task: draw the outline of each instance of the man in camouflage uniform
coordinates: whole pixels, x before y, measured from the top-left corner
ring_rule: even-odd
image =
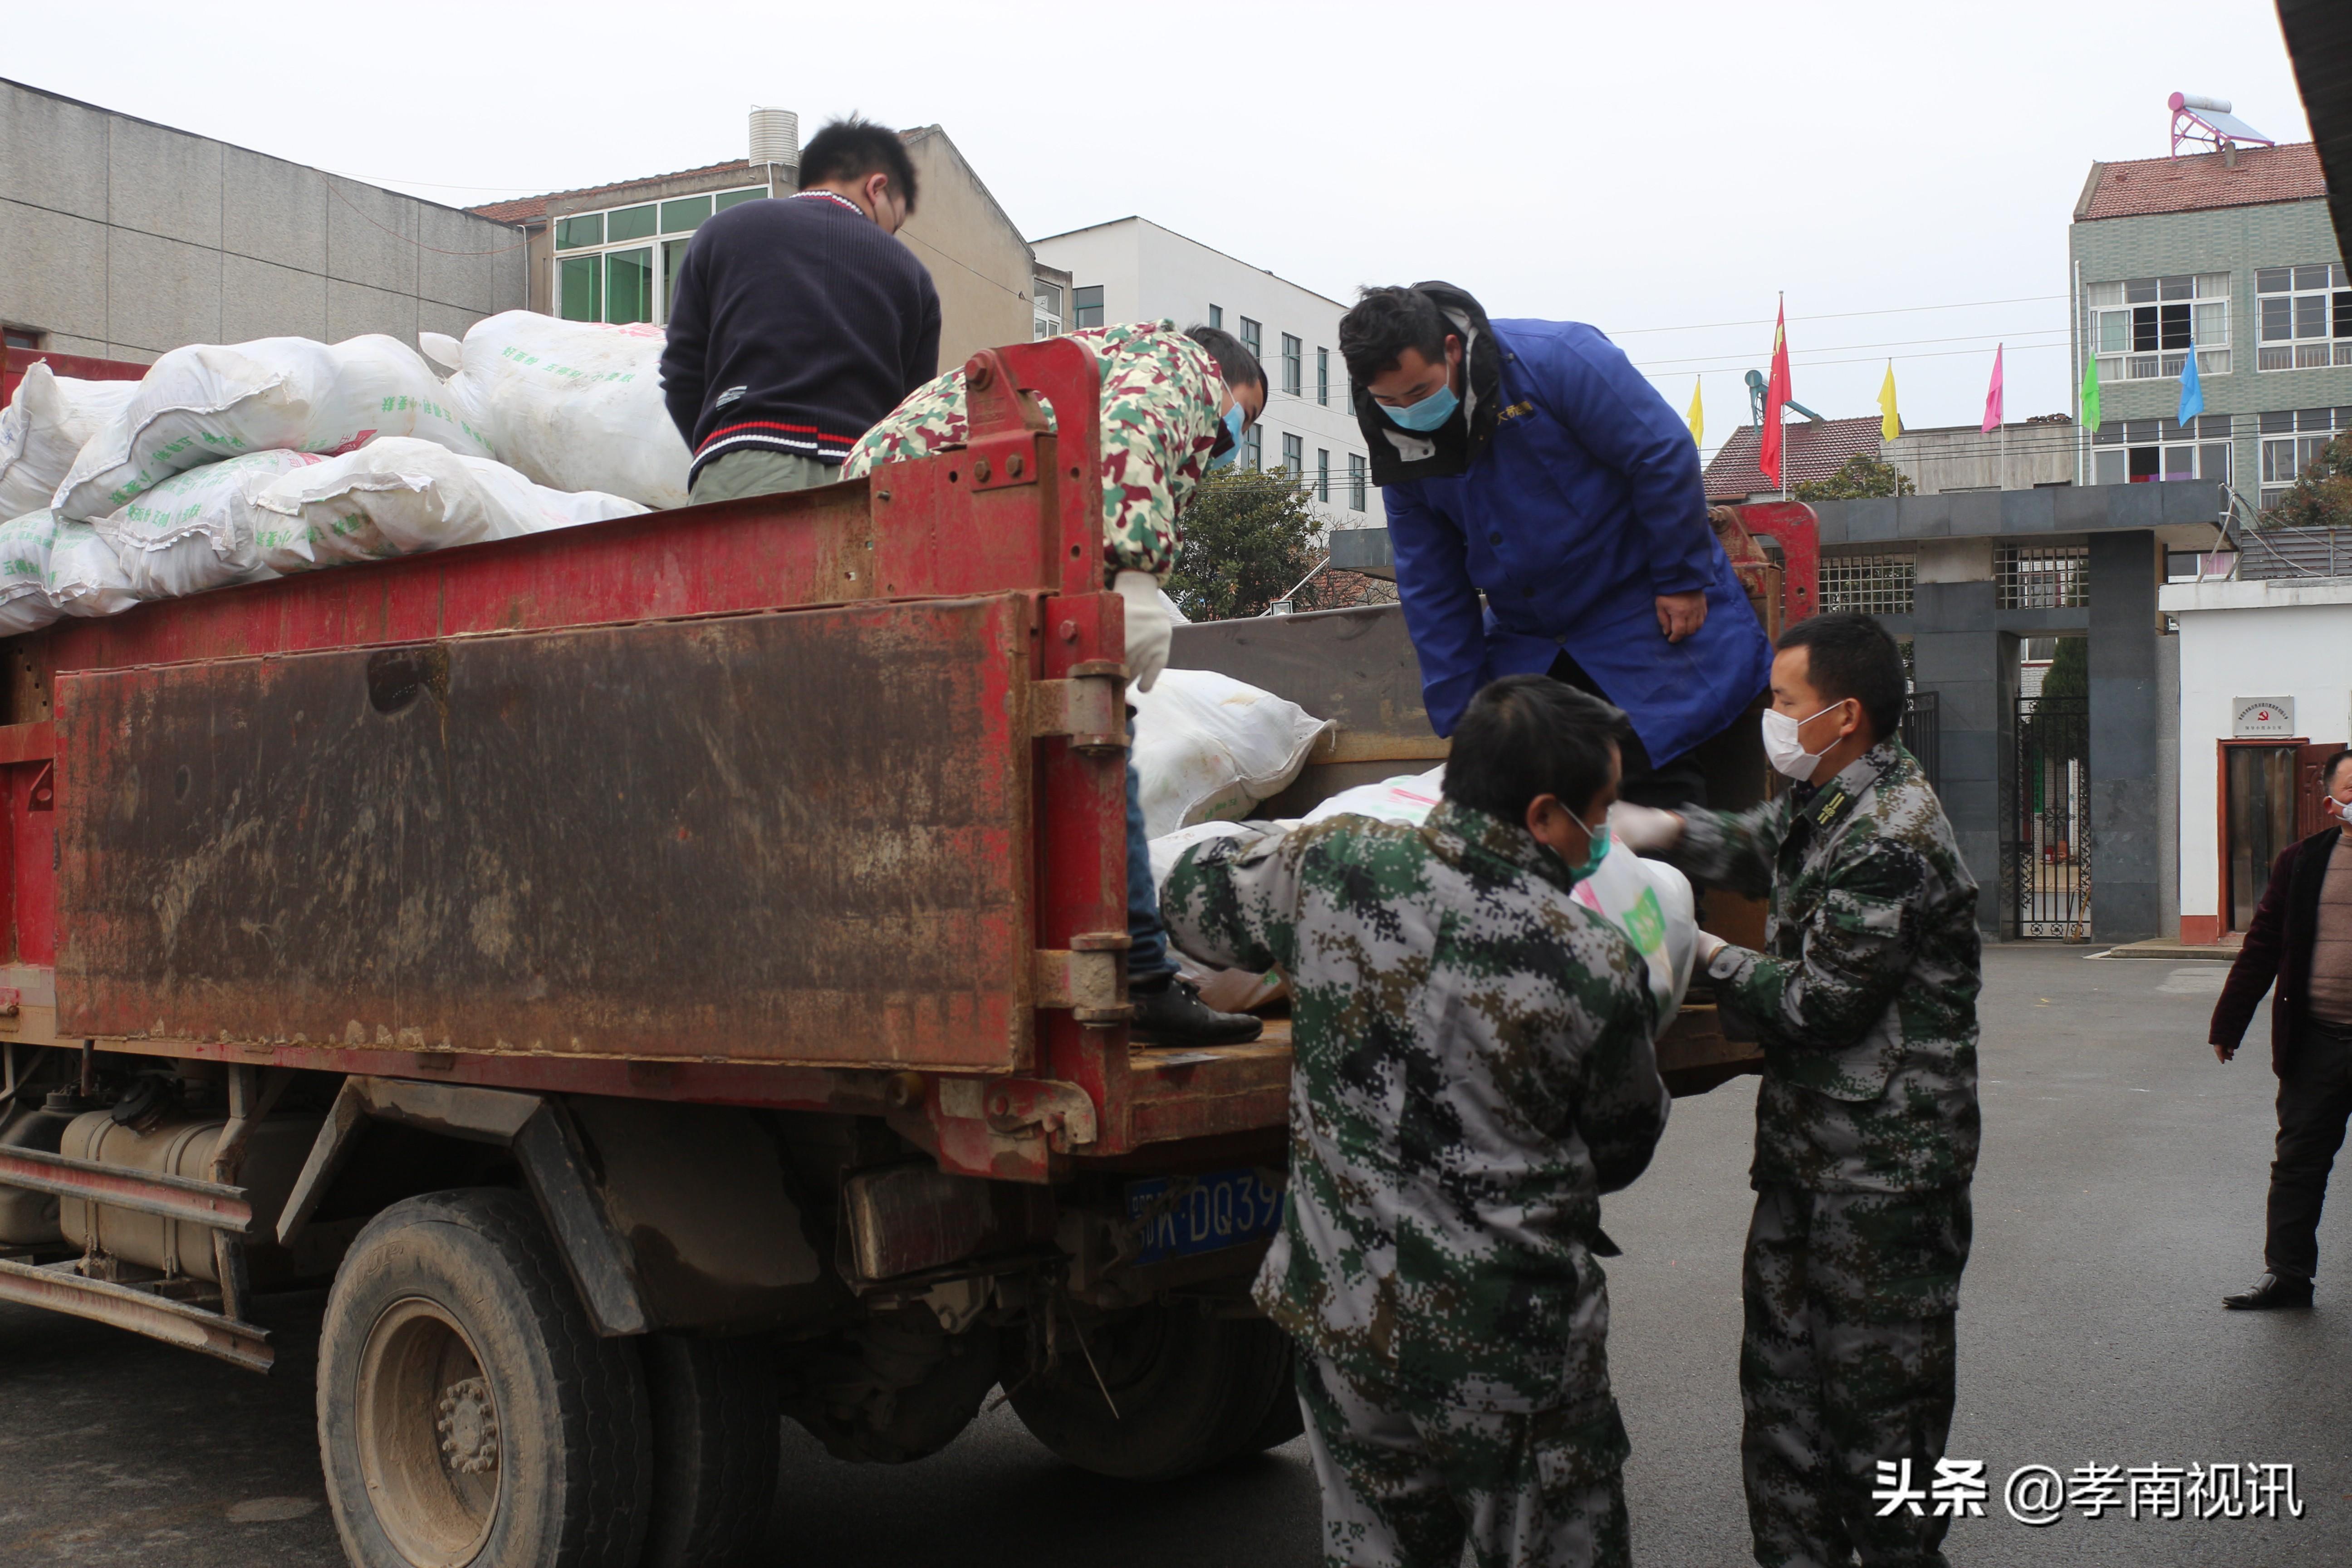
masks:
[[[1629,1447],[1608,1381],[1600,1195],[1630,1184],[1648,1163],[1670,1106],[1650,1041],[1655,1006],[1640,954],[1617,929],[1569,897],[1603,849],[1623,715],[1599,699],[1541,675],[1493,682],[1474,700],[1456,731],[1442,801],[1421,827],[1342,816],[1306,827],[1220,838],[1189,849],[1171,872],[1164,905],[1180,946],[1224,966],[1283,970],[1293,990],[1291,1180],[1285,1218],[1255,1288],[1257,1302],[1299,1342],[1298,1385],[1323,1501],[1326,1563],[1351,1568],[1456,1568],[1466,1538],[1479,1568],[1583,1568],[1631,1561],[1620,1470]]]
[[[1868,616],[1833,614],[1798,623],[1780,641],[1765,738],[1775,766],[1800,782],[1769,803],[1738,815],[1617,808],[1612,824],[1633,847],[1664,849],[1697,880],[1771,900],[1763,952],[1706,939],[1701,961],[1721,1003],[1752,1020],[1767,1052],[1750,1182],[1759,1194],[1744,1267],[1744,1472],[1757,1561],[1769,1568],[1939,1564],[1949,1516],[1931,1497],[1954,1406],[1956,1300],[1971,1238],[1969,1187],[1979,1146],[1976,999],[1981,980],[1976,892],[1933,789],[1896,737],[1906,690],[1898,647]],[[1899,1482],[1930,1497],[1892,1506],[1871,1496]]]
[[[1245,427],[1262,414],[1268,390],[1263,369],[1248,348],[1220,329],[1196,328],[1181,334],[1165,320],[1073,332],[1097,357],[1101,384],[1100,438],[1106,581],[1123,598],[1129,676],[1139,690],[1150,691],[1167,662],[1172,628],[1159,590],[1181,542],[1178,519],[1209,468],[1230,462]],[[1169,956],[1151,873],[1136,771],[1130,759],[1128,770],[1129,984],[1139,1037],[1171,1044],[1217,1044],[1254,1039],[1262,1028],[1256,1017],[1209,1009]],[[960,367],[923,384],[856,442],[843,466],[842,478],[856,479],[879,464],[926,457],[966,442],[969,431],[964,374]]]

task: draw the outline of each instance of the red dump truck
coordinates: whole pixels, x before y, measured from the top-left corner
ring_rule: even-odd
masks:
[[[1123,637],[1118,598],[1101,589],[1094,364],[1079,345],[1056,340],[974,358],[969,446],[822,490],[678,510],[161,603],[9,641],[1,690],[0,1300],[99,1320],[266,1373],[274,1356],[256,1293],[328,1285],[319,1360],[320,1460],[343,1545],[364,1568],[610,1568],[730,1562],[766,1519],[782,1412],[849,1458],[897,1462],[936,1451],[1000,1388],[1037,1438],[1073,1463],[1118,1477],[1172,1477],[1296,1435],[1286,1346],[1245,1295],[1281,1202],[1288,1046],[1282,1020],[1250,1046],[1177,1050],[1131,1045],[1124,991]],[[1444,749],[1426,730],[1394,608],[1181,632],[1177,661],[1234,667],[1343,722],[1298,789],[1325,792]],[[1679,1088],[1700,1089],[1753,1062],[1700,1002],[1665,1047]],[[1767,619],[1783,614],[1781,571],[1734,529]],[[1803,544],[1806,519],[1756,520]]]

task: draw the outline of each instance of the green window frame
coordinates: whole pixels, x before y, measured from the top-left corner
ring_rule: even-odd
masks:
[[[654,250],[649,247],[605,252],[604,321],[616,324],[649,323],[654,318]]]
[[[665,235],[690,233],[713,214],[713,198],[709,195],[705,195],[666,201],[660,204],[660,231]]]
[[[597,254],[562,258],[558,261],[558,316],[565,321],[599,321],[603,320],[602,264]]]
[[[657,208],[653,203],[612,211],[606,215],[606,242],[614,244],[651,237],[658,230]]]
[[[601,246],[604,241],[604,213],[570,215],[556,220],[555,249],[569,250]]]
[[[746,201],[767,197],[771,194],[766,187],[752,187],[719,193],[715,198],[715,210],[722,211]]]

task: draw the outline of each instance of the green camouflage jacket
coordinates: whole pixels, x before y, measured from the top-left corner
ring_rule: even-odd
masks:
[[[1601,1193],[1627,1185],[1647,1165],[1670,1107],[1650,1040],[1654,1005],[1641,957],[1613,925],[1570,900],[1568,870],[1522,828],[1444,801],[1421,827],[1342,816],[1303,828],[1212,840],[1184,853],[1163,891],[1162,915],[1180,947],[1217,964],[1285,972],[1294,992],[1290,1185],[1284,1220],[1255,1287],[1258,1303],[1293,1335],[1353,1374],[1460,1405],[1498,1411],[1539,1411],[1607,1395],[1605,1279],[1592,1257]]]
[[[1176,521],[1202,478],[1218,429],[1224,384],[1213,356],[1165,320],[1070,332],[1097,353],[1102,389],[1101,445],[1106,565],[1110,570],[1141,570],[1161,577],[1172,567],[1181,538]],[[865,474],[877,464],[920,457],[965,441],[968,431],[963,374],[959,367],[919,387],[852,447],[841,471],[845,479]]]
[[[1686,811],[1686,830],[1672,858],[1697,880],[1770,900],[1765,952],[1726,946],[1707,967],[1718,995],[1754,1020],[1767,1054],[1752,1179],[1822,1191],[1898,1193],[1945,1188],[1971,1179],[1979,1145],[1976,999],[1981,984],[1976,883],[1962,862],[1940,804],[1907,751],[1884,742],[1817,789],[1801,785],[1741,815]]]

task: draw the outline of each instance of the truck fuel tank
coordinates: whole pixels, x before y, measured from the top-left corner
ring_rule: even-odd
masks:
[[[226,1121],[217,1117],[169,1115],[143,1131],[117,1122],[107,1110],[76,1116],[65,1129],[58,1152],[70,1158],[144,1173],[211,1180],[213,1154]],[[144,1268],[218,1283],[212,1233],[205,1226],[68,1197],[59,1203],[58,1223],[67,1242]],[[315,1115],[270,1116],[256,1124],[236,1184],[247,1190],[255,1220],[247,1242],[257,1279],[266,1276],[278,1215],[317,1136],[321,1119]]]

